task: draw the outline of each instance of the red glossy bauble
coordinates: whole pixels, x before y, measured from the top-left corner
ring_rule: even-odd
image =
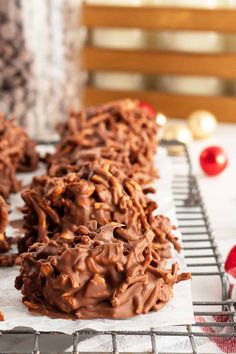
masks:
[[[234,246],[230,251],[225,262],[225,270],[230,274],[236,279],[236,246]]]
[[[205,148],[200,155],[200,164],[202,168],[205,173],[211,176],[214,176],[220,174],[226,167],[228,163],[228,160],[226,155],[224,151],[221,147],[217,146],[212,146]]]
[[[139,101],[139,107],[147,111],[148,114],[153,117],[156,115],[156,112],[152,105],[148,103],[143,101]]]

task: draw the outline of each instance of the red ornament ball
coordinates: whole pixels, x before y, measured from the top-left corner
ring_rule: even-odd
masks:
[[[225,262],[225,270],[230,274],[236,279],[236,244],[230,251]]]
[[[211,146],[206,148],[201,152],[200,157],[200,164],[202,168],[205,173],[211,176],[214,176],[220,174],[226,167],[228,163],[228,160],[226,155],[224,151],[221,147],[217,146]]]
[[[156,114],[156,112],[152,105],[148,103],[143,101],[139,101],[139,107],[145,110],[146,110],[147,113],[152,117],[154,117]]]

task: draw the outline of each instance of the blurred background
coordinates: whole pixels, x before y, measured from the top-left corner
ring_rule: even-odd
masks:
[[[176,117],[181,118],[197,108],[212,109],[220,120],[236,121],[232,111],[235,106],[236,78],[227,67],[228,60],[236,65],[236,36],[229,28],[218,31],[193,30],[189,31],[180,29],[170,30],[172,18],[171,12],[169,18],[170,25],[156,30],[147,24],[141,28],[135,27],[135,19],[131,19],[134,29],[129,26],[125,28],[115,27],[119,20],[119,14],[114,11],[108,26],[107,17],[103,28],[102,23],[96,26],[96,11],[96,5],[140,7],[138,22],[147,7],[153,7],[153,16],[159,16],[154,10],[164,8],[183,8],[221,10],[216,16],[220,16],[227,27],[227,18],[224,19],[224,10],[231,11],[236,10],[236,0],[115,0],[103,0],[86,1],[86,10],[82,11],[82,2],[78,0],[0,0],[0,112],[8,116],[16,115],[32,136],[42,140],[51,140],[54,136],[54,125],[65,120],[68,108],[72,107],[78,109],[84,104],[91,104],[129,94],[133,97],[146,97],[157,105],[168,116],[174,116],[171,102],[175,102]],[[179,64],[180,74],[172,64],[168,64],[171,59],[170,53],[192,53],[192,57],[186,59],[188,70],[184,69],[185,57],[183,57],[183,67]],[[219,106],[210,97],[226,97],[230,101],[218,101],[222,104],[228,102],[231,108],[225,118],[221,115]],[[191,62],[198,63],[197,54],[207,54],[211,57],[203,57],[206,63],[201,77],[201,64],[191,67]],[[192,98],[190,110],[181,108],[186,95]],[[145,57],[148,57],[153,66],[153,70],[145,66]],[[217,59],[216,71],[212,70],[211,59]],[[128,60],[129,51],[135,55],[135,65],[132,58]],[[161,53],[168,53],[166,57],[160,58]],[[93,25],[89,23],[94,14]],[[219,57],[224,52],[225,58]],[[198,75],[194,75],[196,68]]]

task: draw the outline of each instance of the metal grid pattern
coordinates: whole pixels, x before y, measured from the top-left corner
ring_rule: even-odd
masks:
[[[178,354],[183,353],[183,351],[174,346],[167,352],[163,350],[159,343],[159,339],[164,337],[171,341],[175,336],[181,341],[185,340],[188,345],[184,353],[193,354],[207,353],[201,350],[201,343],[206,343],[212,339],[219,344],[236,338],[236,316],[235,307],[236,303],[229,299],[229,284],[214,237],[211,227],[196,179],[193,175],[189,156],[187,148],[182,144],[175,142],[163,142],[162,144],[167,148],[172,159],[174,171],[173,186],[173,191],[175,207],[180,229],[182,233],[182,238],[185,256],[188,266],[192,272],[193,280],[199,278],[203,282],[211,277],[215,277],[219,284],[221,295],[220,301],[210,301],[205,293],[205,301],[193,301],[196,322],[194,325],[180,326],[173,326],[170,328],[159,331],[154,330],[146,331],[109,331],[97,332],[89,330],[84,330],[76,332],[71,336],[71,348],[67,351],[60,349],[60,352],[78,354],[83,354],[80,350],[80,345],[82,340],[91,336],[109,336],[112,350],[108,353],[119,354],[125,353],[119,347],[119,336],[126,336],[128,341],[130,336],[142,336],[151,345],[147,353],[160,354]],[[58,352],[58,350],[53,351],[41,346],[48,336],[53,337],[56,343],[58,338],[63,335],[55,332],[30,332],[32,338],[32,348],[27,352],[35,354]],[[0,344],[3,337],[7,337],[29,335],[29,332],[13,330],[0,332]],[[86,353],[98,353],[98,351],[87,348]],[[177,150],[182,150],[182,154],[176,155],[172,152]],[[217,346],[213,346],[215,354],[217,352]],[[218,321],[213,320],[217,317]],[[204,322],[200,319],[205,318]],[[223,328],[228,330],[222,331]],[[218,353],[221,352],[219,348]]]

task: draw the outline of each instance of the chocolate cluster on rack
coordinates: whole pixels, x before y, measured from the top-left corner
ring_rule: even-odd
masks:
[[[21,273],[16,279],[16,288],[22,290],[24,304],[31,310],[54,317],[75,318],[83,319],[90,318],[124,318],[146,313],[152,310],[158,310],[169,301],[172,296],[173,285],[178,282],[189,278],[189,274],[183,273],[178,276],[178,264],[174,263],[170,269],[166,268],[166,260],[160,257],[156,249],[155,234],[149,229],[141,235],[134,237],[134,240],[128,240],[119,236],[123,224],[109,223],[97,230],[97,226],[94,222],[78,228],[71,238],[64,241],[60,239],[56,242],[51,240],[47,243],[35,243],[23,257]]]
[[[51,239],[63,238],[66,240],[73,237],[77,230],[82,225],[87,226],[88,222],[95,219],[99,228],[111,222],[117,222],[125,226],[116,230],[120,237],[127,241],[135,241],[147,230],[152,229],[155,235],[157,251],[167,257],[170,256],[170,242],[172,242],[177,250],[180,250],[180,245],[172,233],[172,226],[168,218],[160,215],[154,216],[153,211],[157,207],[156,203],[145,196],[140,185],[133,179],[129,178],[110,161],[100,159],[96,161],[84,163],[80,168],[77,173],[70,173],[63,177],[36,177],[31,188],[23,192],[22,196],[25,202],[25,206],[23,211],[25,215],[25,226],[26,232],[24,237],[19,240],[19,249],[20,253],[25,251],[35,242],[47,242]]]
[[[61,139],[54,154],[47,157],[48,176],[35,177],[30,188],[21,194],[25,203],[23,210],[25,234],[19,241],[18,248],[22,258],[20,274],[16,279],[15,287],[23,292],[23,303],[31,310],[53,317],[72,318],[123,318],[158,310],[171,299],[174,283],[191,278],[189,273],[179,274],[179,266],[175,262],[169,270],[167,266],[167,259],[172,257],[172,248],[180,252],[181,246],[173,231],[174,228],[168,218],[158,214],[157,204],[147,196],[148,184],[156,175],[154,164],[154,156],[157,146],[157,135],[158,127],[153,116],[140,106],[138,101],[127,99],[84,110],[79,113],[71,113],[67,123],[60,127]]]
[[[37,168],[39,159],[38,154],[35,149],[35,143],[30,139],[25,130],[16,123],[15,119],[7,119],[0,115],[0,194],[6,199],[10,193],[18,192],[21,186],[19,182],[16,177],[16,172],[28,172],[33,171]]]
[[[10,119],[8,120],[0,114],[0,253],[7,252],[11,247],[11,239],[6,237],[6,233],[5,233],[8,223],[8,206],[5,200],[9,197],[10,193],[14,193],[20,190],[21,184],[16,175],[17,172],[29,172],[37,169],[39,157],[36,151],[34,142],[29,137],[23,128],[18,125],[15,119]],[[15,253],[14,255],[0,255],[0,266],[10,266],[14,265],[17,257]]]
[[[5,232],[8,222],[8,207],[6,203],[6,202],[2,196],[0,196],[0,253],[3,253],[9,250],[10,247],[8,239],[6,237]]]
[[[51,176],[61,176],[69,172],[76,172],[80,165],[89,160],[91,161],[95,160],[99,157],[116,162],[117,166],[125,172],[130,177],[134,177],[141,185],[151,181],[158,174],[154,166],[153,159],[157,145],[157,136],[158,126],[154,117],[150,112],[139,106],[139,101],[127,99],[126,100],[116,101],[93,108],[89,108],[85,109],[80,112],[70,112],[68,122],[60,126],[61,140],[57,147],[55,154],[48,157],[48,174]]]

